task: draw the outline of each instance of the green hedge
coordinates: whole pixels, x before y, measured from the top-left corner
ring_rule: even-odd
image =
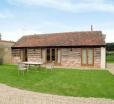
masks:
[[[106,57],[107,55],[106,59],[108,63],[114,63],[114,52],[107,52]]]

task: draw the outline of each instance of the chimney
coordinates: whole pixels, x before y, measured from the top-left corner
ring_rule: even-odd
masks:
[[[91,31],[93,31],[93,25],[91,25]]]
[[[0,41],[2,36],[0,32]]]

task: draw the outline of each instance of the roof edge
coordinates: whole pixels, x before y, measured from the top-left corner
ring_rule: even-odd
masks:
[[[102,35],[102,31],[98,30],[99,31],[74,31],[68,32],[70,31],[66,32],[68,31],[64,32],[58,32],[46,33],[38,33],[40,34],[36,33],[30,35],[26,35],[28,34],[22,36],[21,38],[24,37],[33,36],[37,36],[35,35],[39,36],[37,35],[41,36],[54,35],[61,34],[74,33],[79,33],[92,32],[100,32]]]
[[[79,46],[40,46],[28,47],[11,47],[12,49],[25,48],[55,48],[53,47],[58,48],[74,48],[87,47],[106,47],[106,45],[81,45]]]

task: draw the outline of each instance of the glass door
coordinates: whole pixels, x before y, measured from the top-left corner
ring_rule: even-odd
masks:
[[[93,65],[94,65],[94,49],[92,48],[82,48],[82,57],[81,55],[82,59],[82,65],[89,65],[87,66],[91,65],[90,66]]]
[[[52,62],[57,63],[57,56],[58,58],[57,49],[55,48],[47,48],[47,62],[51,62],[50,63]]]
[[[55,49],[52,49],[52,61],[55,62]]]
[[[48,48],[47,51],[47,62],[48,62],[52,61],[50,59],[50,54],[51,56],[50,52],[50,48]]]

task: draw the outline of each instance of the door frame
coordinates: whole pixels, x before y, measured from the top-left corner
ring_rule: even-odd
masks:
[[[21,52],[21,60],[24,61],[28,61],[28,55],[27,48],[25,48],[21,50],[22,54]]]
[[[81,66],[94,66],[94,48],[81,48]],[[92,49],[92,64],[89,64],[88,61],[88,56],[89,58],[88,54],[88,50],[91,49]],[[82,54],[84,53],[82,53],[83,49],[86,49],[86,64],[83,64],[82,60],[83,60]]]
[[[52,63],[52,49],[55,49],[55,59],[54,63],[57,64],[58,62],[58,48],[46,48],[46,63]],[[47,49],[51,50],[50,51],[50,61],[47,60]]]

